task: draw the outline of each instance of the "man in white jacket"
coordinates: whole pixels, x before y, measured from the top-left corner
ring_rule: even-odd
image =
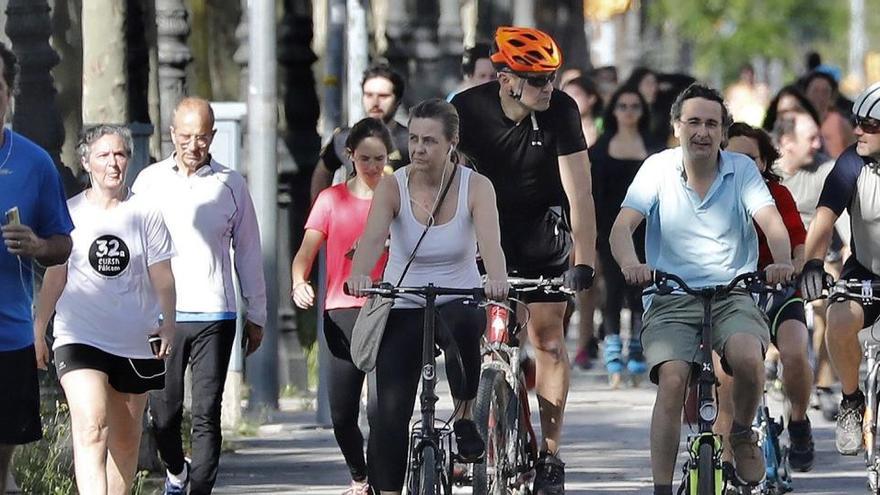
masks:
[[[176,282],[178,331],[167,362],[165,389],[151,395],[150,407],[160,454],[167,468],[165,494],[187,494],[211,494],[217,473],[221,445],[220,410],[226,372],[235,338],[236,300],[232,279],[237,275],[247,307],[244,342],[247,354],[254,352],[261,343],[266,316],[266,294],[259,232],[253,204],[244,179],[240,174],[221,165],[211,158],[209,149],[215,133],[213,113],[208,102],[199,98],[184,98],[176,108],[170,130],[175,149],[172,156],[147,168],[140,173],[133,187],[134,194],[143,195],[160,209],[177,250],[172,266]],[[184,390],[184,372],[188,362],[192,369],[192,461],[185,459],[182,447],[181,426]]]

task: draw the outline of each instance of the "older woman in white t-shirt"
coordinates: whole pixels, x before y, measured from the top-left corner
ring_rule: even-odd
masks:
[[[159,212],[151,209],[132,195],[124,181],[132,144],[130,132],[122,125],[98,125],[84,130],[78,149],[83,168],[90,176],[91,188],[67,201],[74,224],[72,254],[66,264],[47,269],[38,301],[34,327],[37,366],[45,369],[50,358],[44,335],[54,311],[54,361],[71,413],[76,479],[79,492],[98,495],[111,494],[128,494],[135,475],[147,391],[164,387],[164,357],[168,354],[175,329],[175,291],[170,259],[173,255],[172,242]]]

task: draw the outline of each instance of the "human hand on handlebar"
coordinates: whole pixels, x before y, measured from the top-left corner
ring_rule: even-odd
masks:
[[[502,279],[493,279],[487,278],[483,284],[483,289],[486,297],[491,300],[498,301],[502,301],[506,299],[510,289],[510,285],[506,278]]]
[[[582,264],[577,264],[570,268],[563,274],[564,286],[568,289],[577,292],[589,289],[592,285],[594,276],[594,269],[588,265]]]
[[[812,301],[821,298],[823,289],[830,287],[833,282],[832,276],[825,272],[824,267],[824,261],[819,259],[811,259],[805,263],[800,278],[800,289],[803,296],[806,301]]]
[[[628,285],[641,286],[646,285],[653,280],[653,276],[652,269],[646,264],[638,264],[636,265],[632,265],[625,267],[621,267],[621,271]]]
[[[346,293],[356,297],[363,297],[367,295],[363,291],[373,286],[373,282],[369,275],[361,275],[351,274],[345,283]]]
[[[775,263],[767,266],[764,271],[765,281],[770,284],[783,284],[791,281],[794,275],[794,267],[789,263]]]

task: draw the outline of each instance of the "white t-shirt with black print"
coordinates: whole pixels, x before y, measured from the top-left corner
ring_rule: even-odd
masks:
[[[72,234],[73,248],[67,264],[67,282],[56,307],[53,348],[74,343],[90,345],[117,356],[142,359],[153,357],[147,339],[159,325],[160,305],[148,273],[149,266],[171,258],[174,254],[173,244],[160,212],[132,194],[113,208],[104,209],[91,203],[84,192],[68,200],[68,207],[75,226]]]

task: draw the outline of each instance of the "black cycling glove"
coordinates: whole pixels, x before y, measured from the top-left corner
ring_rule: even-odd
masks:
[[[825,272],[823,260],[817,259],[811,259],[806,262],[803,268],[800,278],[800,287],[803,298],[807,301],[812,301],[821,298],[823,289],[829,288],[833,281],[832,276]]]
[[[594,275],[594,269],[588,265],[578,264],[564,272],[563,278],[564,286],[569,289],[577,292],[589,289],[593,283]]]

